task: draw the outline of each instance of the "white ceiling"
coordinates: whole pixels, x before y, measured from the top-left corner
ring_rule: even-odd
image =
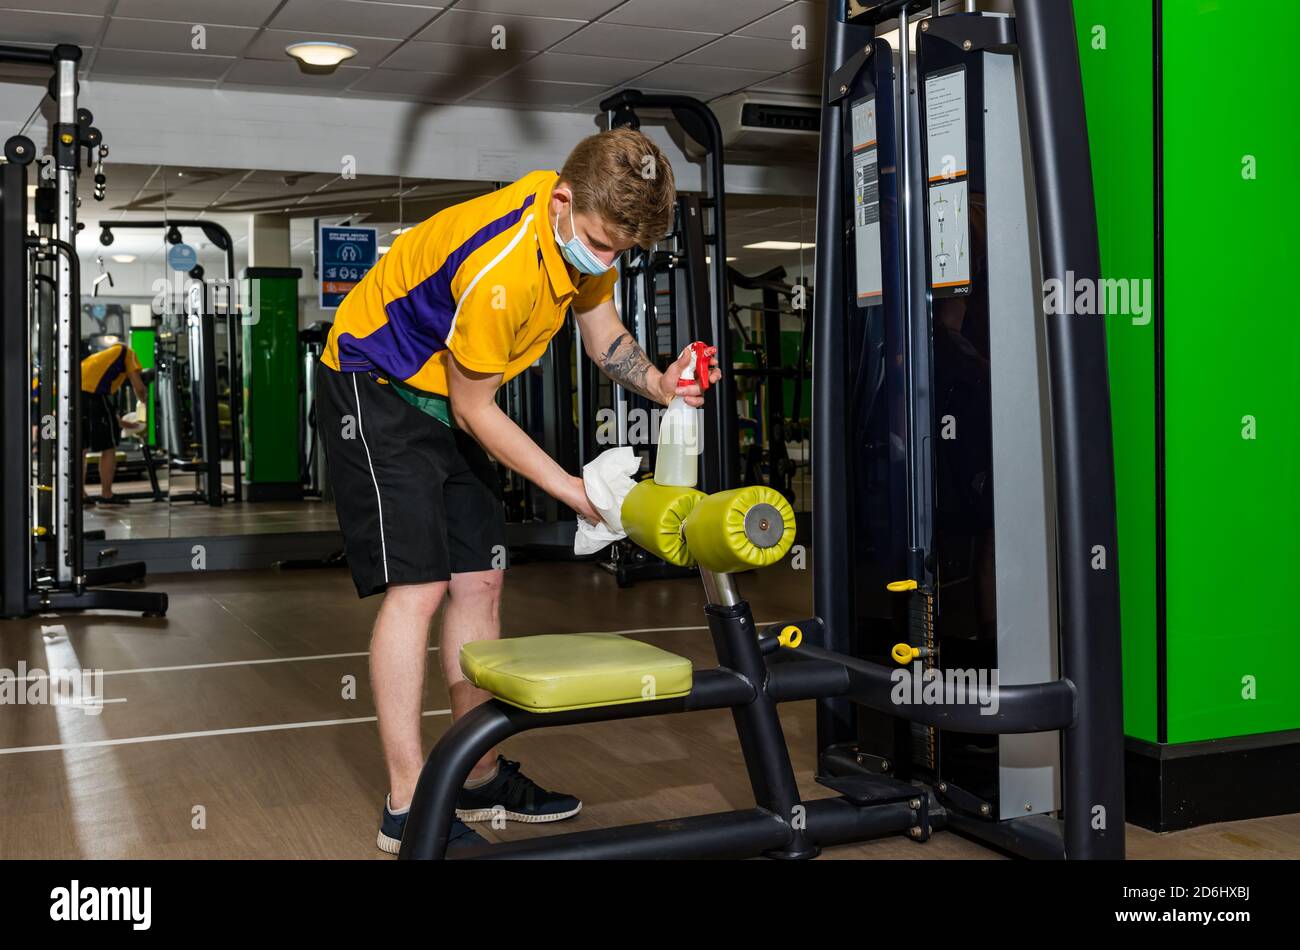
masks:
[[[78,238],[78,249],[88,263],[101,256],[120,283],[134,269],[144,286],[165,270],[165,249],[161,230],[125,228],[114,231],[114,243],[107,248],[99,244],[100,222],[196,218],[218,222],[230,231],[235,242],[236,269],[246,264],[249,215],[260,212],[289,215],[292,263],[310,274],[315,218],[336,224],[346,220],[379,230],[381,245],[391,242],[393,229],[418,223],[443,208],[491,189],[484,183],[418,180],[364,175],[345,180],[336,175],[282,171],[255,171],[151,165],[113,164],[108,167],[107,199],[99,203],[84,194],[79,219],[86,226]],[[737,257],[734,266],[754,274],[781,263],[793,277],[803,272],[811,280],[812,252],[747,250],[744,245],[769,240],[813,242],[815,230],[815,207],[812,198],[730,195],[727,200],[728,256]],[[222,270],[222,257],[196,228],[184,235],[200,251],[200,261],[214,276]],[[112,254],[134,254],[138,259],[136,268],[111,263]]]
[[[603,97],[622,87],[689,94],[708,99],[747,89],[778,93],[817,94],[826,8],[824,0],[407,0],[401,3],[353,0],[0,0],[5,43],[76,43],[85,49],[82,75],[94,80],[187,85],[218,89],[252,89],[305,94],[592,112]],[[283,52],[286,44],[318,38],[355,46],[359,55],[329,75],[307,75]],[[6,66],[0,77],[35,78],[39,71]],[[795,28],[803,26],[807,49],[792,48]],[[205,29],[203,48],[194,49],[196,24]],[[505,49],[492,48],[494,36],[504,37]]]

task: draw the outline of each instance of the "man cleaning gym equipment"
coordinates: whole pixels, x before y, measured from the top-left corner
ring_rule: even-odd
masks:
[[[139,359],[129,347],[119,342],[90,355],[81,361],[81,431],[83,435],[83,485],[88,464],[87,452],[99,452],[98,469],[101,487],[99,499],[93,499],[98,505],[125,505],[127,501],[114,497],[112,489],[116,460],[117,432],[120,426],[130,425],[118,416],[110,400],[128,379],[141,407],[147,405],[148,393]]]
[[[319,416],[349,565],[360,597],[386,593],[372,632],[371,674],[390,787],[376,844],[392,854],[399,850],[410,800],[424,762],[420,740],[421,700],[429,626],[446,596],[440,656],[455,720],[491,697],[467,682],[458,664],[463,644],[497,638],[505,543],[504,515],[489,454],[591,522],[600,522],[579,478],[565,471],[497,406],[497,388],[539,360],[572,307],[586,352],[613,382],[664,405],[677,394],[696,407],[704,403],[700,384],[676,388],[691,351],[661,373],[627,332],[614,306],[615,259],[632,246],[650,247],[669,230],[676,196],[669,161],[647,137],[629,128],[589,136],[575,147],[560,172],[535,171],[503,189],[444,210],[402,235],[341,304],[318,370]],[[532,823],[570,818],[582,808],[577,797],[545,791],[492,749],[472,769],[460,797],[451,837],[458,846],[483,841],[463,822],[502,817]],[[722,378],[713,358],[709,381]]]

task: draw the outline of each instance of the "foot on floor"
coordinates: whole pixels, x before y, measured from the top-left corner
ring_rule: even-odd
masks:
[[[529,823],[542,823],[563,820],[576,815],[582,808],[582,802],[573,796],[544,790],[521,773],[519,763],[497,756],[497,775],[489,782],[479,787],[462,789],[457,804],[456,817],[467,822],[491,821],[497,814],[508,820]]]
[[[381,824],[376,843],[380,850],[390,854],[398,854],[409,813],[406,809],[397,815],[391,812],[386,798]],[[458,848],[487,843],[485,839],[458,818],[453,817],[449,832],[448,851]]]

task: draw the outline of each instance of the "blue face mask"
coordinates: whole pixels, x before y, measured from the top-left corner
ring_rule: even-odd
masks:
[[[572,202],[570,204],[570,220],[573,237],[567,242],[562,240],[558,227],[559,215],[555,218],[554,231],[555,239],[565,260],[584,274],[591,276],[598,276],[608,271],[613,264],[604,264],[578,236],[574,222]]]

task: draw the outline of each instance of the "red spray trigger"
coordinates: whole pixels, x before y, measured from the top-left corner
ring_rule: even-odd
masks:
[[[702,393],[709,388],[709,366],[711,358],[708,353],[710,347],[706,342],[695,341],[690,346],[695,361],[691,368],[694,374],[694,382],[698,383]],[[691,384],[692,380],[684,378],[679,378],[677,385],[679,389]]]

